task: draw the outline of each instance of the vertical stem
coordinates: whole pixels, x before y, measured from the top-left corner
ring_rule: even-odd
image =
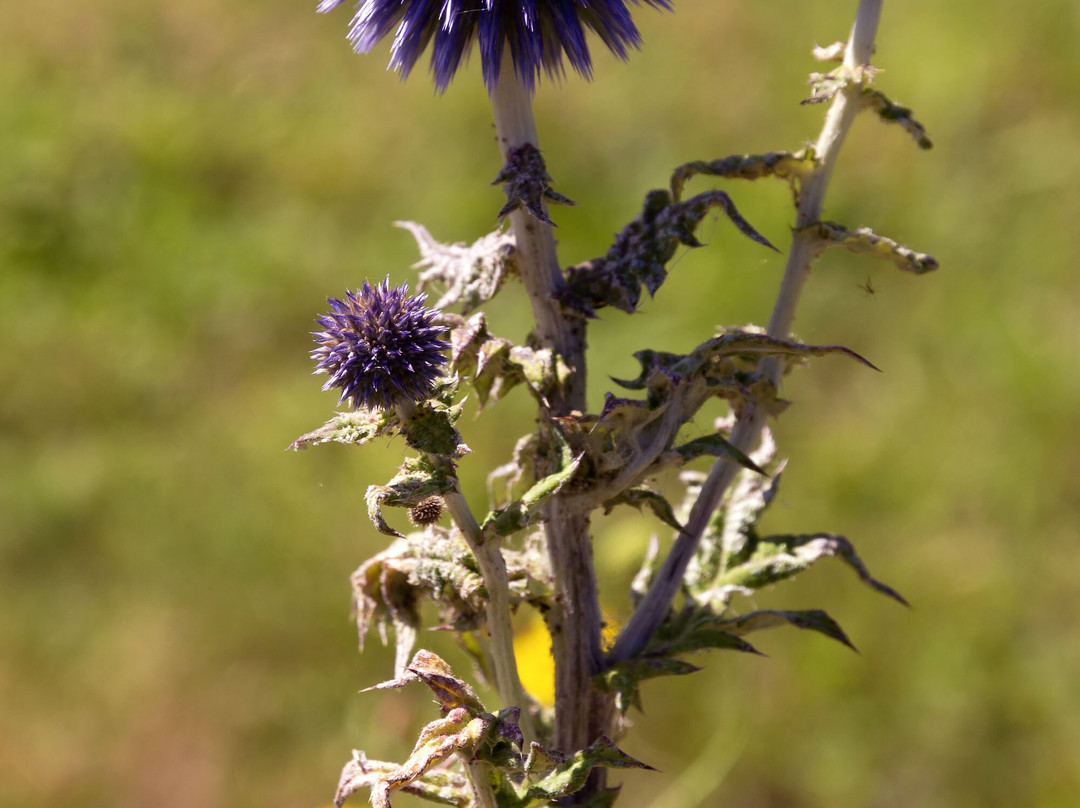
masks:
[[[521,684],[514,654],[508,576],[505,561],[494,542],[484,542],[479,524],[461,493],[455,491],[444,495],[444,501],[455,524],[460,530],[478,563],[488,594],[486,606],[487,625],[490,635],[496,687],[504,705],[518,706],[521,710],[519,722],[526,744],[537,739],[529,708],[529,700]]]
[[[769,336],[785,339],[789,336],[800,296],[820,246],[817,240],[801,230],[820,219],[825,194],[844,139],[860,107],[861,84],[853,83],[839,91],[834,98],[815,147],[818,164],[801,186],[797,210],[795,234],[767,332]],[[736,464],[722,459],[713,465],[692,508],[687,522],[645,596],[621,633],[608,657],[609,664],[631,658],[641,652],[666,617],[690,561],[723,495],[740,469]],[[844,67],[852,70],[870,62],[883,0],[862,0],[845,52]],[[755,408],[738,421],[732,431],[731,442],[744,452],[750,452],[759,439],[767,417]],[[761,362],[762,370],[778,385],[783,363],[771,357]]]
[[[598,672],[602,659],[600,644],[601,617],[590,542],[588,515],[566,509],[557,494],[547,503],[542,512],[548,552],[555,581],[555,605],[546,618],[551,637],[555,668],[556,711],[554,747],[569,753],[583,748],[608,729],[606,703],[593,692],[592,677]],[[530,299],[537,326],[535,336],[542,347],[552,348],[573,371],[567,384],[552,393],[540,419],[541,445],[553,443],[548,438],[557,427],[551,418],[585,409],[586,378],[584,321],[564,313],[555,295],[565,282],[558,261],[552,227],[520,209],[511,214],[521,277]],[[508,51],[503,56],[502,69],[491,95],[499,148],[505,160],[512,150],[526,145],[539,146],[530,93],[513,68]],[[538,452],[537,475],[549,473],[553,460]]]

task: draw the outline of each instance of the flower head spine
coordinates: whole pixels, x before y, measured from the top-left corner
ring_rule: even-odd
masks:
[[[531,92],[542,70],[555,77],[563,73],[563,54],[577,72],[588,78],[593,68],[584,29],[591,29],[616,56],[626,59],[629,47],[637,47],[642,39],[624,0],[364,0],[352,20],[348,37],[356,51],[366,53],[393,31],[390,66],[407,77],[428,45],[432,43],[431,69],[438,90],[445,90],[475,40],[479,43],[484,79],[489,89],[493,89],[500,73],[504,53],[509,50],[515,71]],[[344,0],[321,0],[317,11],[328,12],[341,4]],[[657,7],[670,9],[672,0],[631,0]]]
[[[432,323],[438,312],[424,307],[426,294],[408,296],[406,284],[391,289],[388,278],[373,288],[366,280],[360,290],[346,293],[345,300],[328,298],[331,312],[315,319],[326,330],[312,333],[319,346],[310,353],[317,363],[315,372],[330,375],[322,389],[341,388],[339,404],[349,399],[355,407],[390,409],[402,401],[417,402],[430,397],[446,359],[441,353],[451,346],[439,337],[447,329]]]

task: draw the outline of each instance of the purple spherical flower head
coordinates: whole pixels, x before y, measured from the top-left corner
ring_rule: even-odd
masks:
[[[423,307],[427,295],[408,296],[406,284],[390,289],[388,278],[373,288],[367,281],[357,292],[347,292],[345,300],[328,299],[332,312],[315,319],[326,330],[312,333],[319,346],[310,355],[317,363],[315,373],[327,373],[330,377],[322,389],[341,388],[339,403],[351,398],[353,406],[391,409],[400,401],[418,402],[430,396],[446,358],[440,353],[451,346],[439,337],[447,329],[432,324],[437,312]]]
[[[585,37],[586,27],[595,32],[612,52],[625,60],[628,47],[638,47],[641,39],[625,0],[364,0],[353,18],[349,38],[357,52],[366,52],[393,31],[390,66],[407,76],[429,43],[433,41],[431,67],[437,88],[444,91],[475,40],[479,41],[484,79],[490,91],[499,77],[502,56],[508,46],[516,73],[532,91],[542,69],[552,76],[563,74],[563,53],[575,70],[587,78],[591,75],[591,59]],[[324,13],[338,7],[344,0],[321,0],[317,9]],[[653,7],[671,8],[671,0],[642,0]]]

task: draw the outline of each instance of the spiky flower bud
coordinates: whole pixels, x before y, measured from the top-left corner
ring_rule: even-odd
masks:
[[[442,517],[444,510],[444,503],[440,496],[434,495],[425,498],[409,509],[409,518],[413,525],[420,526],[424,526],[436,523]]]
[[[629,47],[637,47],[642,40],[624,0],[433,0],[363,0],[352,21],[349,39],[356,51],[366,53],[393,31],[390,66],[406,77],[432,39],[431,69],[438,89],[444,91],[475,40],[479,42],[484,79],[489,89],[493,88],[499,75],[503,53],[508,47],[515,71],[529,89],[533,89],[542,69],[554,77],[563,74],[563,53],[575,70],[589,78],[592,65],[584,28],[592,29],[612,52],[625,60]],[[321,0],[317,9],[324,13],[338,7],[344,0]],[[643,0],[654,7],[670,8],[670,0]]]
[[[330,377],[322,389],[341,388],[340,403],[350,399],[354,408],[367,407],[390,409],[403,402],[417,403],[430,396],[446,358],[440,353],[451,346],[439,337],[446,329],[433,323],[436,311],[424,307],[426,294],[408,296],[406,284],[391,289],[388,278],[373,288],[366,280],[360,290],[347,293],[344,301],[328,297],[331,312],[315,319],[326,330],[312,333],[319,346],[310,353],[317,364],[315,373],[326,373]]]

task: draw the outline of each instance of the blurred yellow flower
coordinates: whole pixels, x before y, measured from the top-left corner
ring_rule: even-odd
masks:
[[[544,706],[549,707],[554,705],[555,692],[554,687],[554,662],[551,651],[551,639],[545,623],[539,616],[533,614],[528,617],[523,630],[515,631],[514,648],[519,674],[523,687]],[[601,638],[602,647],[606,652],[612,646],[619,629],[619,624],[611,618],[607,610],[602,610],[603,622]]]

